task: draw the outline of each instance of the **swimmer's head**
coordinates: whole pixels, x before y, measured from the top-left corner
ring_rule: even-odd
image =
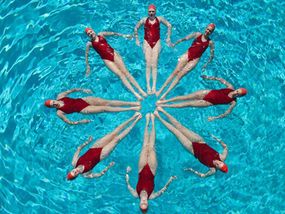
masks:
[[[146,213],[148,209],[148,195],[146,191],[144,190],[142,190],[140,194],[140,211],[141,209],[142,213]]]
[[[93,29],[91,28],[87,28],[89,27],[85,28],[85,32],[87,35],[88,36],[92,38],[96,35]]]
[[[154,4],[150,4],[148,7],[148,10],[152,10],[156,11],[156,6]]]
[[[156,11],[156,6],[152,4],[150,5],[149,5],[148,9],[148,13],[149,17],[155,17]]]
[[[228,168],[226,164],[223,162],[219,160],[214,160],[213,164],[214,164],[216,168],[225,173],[229,172],[228,171]]]
[[[52,108],[53,107],[52,104],[53,103],[52,100],[46,100],[44,104],[46,107]]]
[[[246,95],[247,93],[247,89],[243,88],[238,88],[240,89],[236,89],[233,93],[233,97],[241,97]]]
[[[215,29],[215,24],[214,23],[210,23],[206,28],[205,33],[205,35],[209,36],[209,35],[213,33]]]
[[[67,174],[67,180],[72,180],[76,178],[80,173],[80,171],[79,167],[77,167],[75,168]]]

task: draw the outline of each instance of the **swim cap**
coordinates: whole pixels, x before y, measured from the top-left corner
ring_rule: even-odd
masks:
[[[52,100],[46,100],[44,104],[45,106],[50,108],[51,106],[52,108],[51,104]]]
[[[85,27],[85,33],[87,34],[89,30],[93,30],[92,29],[87,27],[86,29]]]
[[[220,169],[222,172],[227,173],[228,172],[228,168],[226,164],[224,163],[222,167]]]
[[[150,4],[148,8],[149,11],[151,9],[156,10],[156,6],[154,4]]]
[[[243,96],[247,94],[247,89],[243,88],[240,88],[241,93],[239,94],[242,96]]]
[[[207,26],[209,26],[214,29],[212,30],[214,31],[216,26],[215,25],[214,23],[211,23]]]
[[[71,174],[71,172],[69,172],[67,176],[67,180],[72,180],[76,178],[76,177]]]

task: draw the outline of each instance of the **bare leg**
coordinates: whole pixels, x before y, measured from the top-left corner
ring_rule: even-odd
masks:
[[[157,165],[157,161],[155,147],[155,140],[156,136],[155,125],[155,118],[153,114],[151,114],[152,127],[149,139],[148,147],[149,147],[148,161],[147,161],[154,176],[156,173]]]
[[[135,79],[130,73],[127,69],[120,55],[116,52],[115,53],[115,62],[116,64],[122,72],[138,90],[145,98],[147,95],[142,89]]]
[[[127,111],[131,110],[138,111],[140,110],[140,107],[132,107],[126,108],[118,107],[102,106],[87,106],[87,107],[83,109],[80,113],[87,114],[97,113],[106,112],[116,112]]]
[[[144,44],[143,48],[145,56],[146,66],[146,76],[147,92],[149,94],[151,94],[150,79],[151,67],[152,59],[151,61],[152,57],[152,52],[153,52],[151,47],[150,46],[147,42],[147,41],[144,40]]]
[[[148,149],[149,135],[148,128],[150,119],[150,115],[149,112],[146,116],[146,121],[144,133],[144,141],[142,149],[140,155],[139,164],[138,169],[139,167],[139,173],[147,163]]]
[[[134,120],[140,116],[141,118],[141,114],[139,113],[135,113],[133,116],[126,121],[121,124],[114,129],[111,133],[109,133],[100,139],[99,139],[95,142],[91,148],[101,148],[105,146],[113,140],[129,123]]]
[[[164,89],[172,80],[184,67],[187,63],[188,59],[188,52],[187,52],[181,56],[178,60],[178,63],[175,69],[165,82],[161,88],[156,94],[158,97]]]
[[[204,107],[211,106],[212,104],[204,100],[191,100],[193,101],[184,102],[173,104],[161,104],[158,106],[164,107],[177,108],[190,107],[188,106],[195,107]]]
[[[194,60],[193,60],[187,63],[183,69],[178,73],[176,79],[174,79],[174,80],[169,87],[166,92],[162,95],[161,99],[164,99],[169,92],[175,87],[182,78],[183,77],[189,72],[193,69],[194,69],[197,64],[199,60],[200,59],[196,59]]]
[[[156,110],[154,113],[154,114],[168,129],[170,131],[177,137],[180,142],[185,148],[187,150],[193,154],[194,154],[193,149],[192,142],[190,140],[171,124],[167,122],[163,119],[160,116]]]
[[[86,98],[81,98],[91,105],[96,106],[108,106],[106,105],[113,106],[137,106],[141,104],[138,102],[131,102],[115,100],[108,100],[95,97],[84,97]]]
[[[113,150],[120,141],[130,132],[139,120],[140,118],[141,120],[141,113],[129,127],[128,127],[112,140],[111,143],[109,140],[109,143],[103,147],[101,154],[100,159],[101,160],[107,157]]]
[[[107,60],[103,60],[108,68],[116,74],[122,81],[127,88],[135,95],[138,100],[142,100],[142,97],[134,90],[132,86],[129,82],[126,77],[114,62]]]
[[[191,131],[185,127],[171,115],[163,109],[160,107],[158,107],[158,110],[165,114],[168,119],[175,127],[177,129],[185,136],[190,140],[193,142],[202,141],[203,141],[203,138],[197,134]]]
[[[161,46],[160,39],[153,48],[152,51],[152,57],[151,62],[152,60],[151,64],[152,68],[152,92],[150,93],[154,94],[156,93],[156,89],[157,75],[157,68],[159,53],[160,55]]]
[[[165,103],[177,101],[194,100],[202,100],[205,96],[207,94],[211,91],[209,90],[201,90],[190,94],[182,96],[178,96],[167,100],[162,100],[157,102],[160,103]]]

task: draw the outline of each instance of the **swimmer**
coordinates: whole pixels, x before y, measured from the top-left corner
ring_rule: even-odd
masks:
[[[233,109],[236,105],[236,98],[243,96],[247,94],[247,90],[244,88],[235,89],[230,83],[225,80],[221,78],[202,75],[202,79],[214,80],[218,81],[225,85],[227,88],[216,90],[202,90],[192,93],[188,95],[175,97],[167,100],[162,100],[158,101],[158,105],[164,107],[181,108],[190,106],[195,107],[205,107],[215,105],[226,104],[230,104],[229,108],[223,114],[216,116],[212,117],[208,117],[208,121],[212,121],[216,119],[222,118],[226,116],[231,113]],[[185,101],[174,104],[165,104],[163,103],[174,102],[177,101]]]
[[[88,61],[88,55],[91,45],[100,56],[107,67],[119,77],[127,88],[135,95],[137,99],[142,100],[142,97],[134,90],[133,86],[137,88],[140,93],[145,97],[148,95],[144,92],[135,79],[126,68],[121,56],[108,44],[105,38],[107,36],[111,36],[115,35],[118,36],[122,36],[126,38],[130,38],[133,36],[112,32],[103,32],[96,34],[93,29],[89,28],[85,28],[86,35],[89,36],[91,40],[86,44],[86,51],[85,55],[86,61],[86,75],[88,76],[90,73],[90,67]]]
[[[186,53],[185,53],[179,58],[178,63],[175,69],[171,75],[170,75],[156,95],[159,96],[161,93],[169,83],[173,80],[173,81],[167,90],[161,97],[161,99],[164,99],[169,92],[175,87],[182,78],[183,77],[196,67],[202,55],[209,45],[210,47],[210,57],[203,67],[203,70],[206,69],[207,65],[211,62],[214,57],[214,43],[209,37],[213,32],[215,29],[215,24],[211,23],[206,28],[204,34],[197,32],[191,34],[177,41],[173,46],[174,46],[183,41],[188,40],[193,38],[195,39],[192,44],[191,46]]]
[[[78,121],[70,121],[64,114],[70,114],[75,112],[85,114],[91,114],[105,112],[116,112],[132,110],[136,111],[140,111],[140,102],[130,102],[114,100],[107,100],[95,97],[88,96],[90,97],[79,98],[75,99],[67,97],[68,94],[75,92],[81,91],[88,94],[92,93],[92,91],[88,89],[76,88],[58,94],[57,99],[55,100],[45,100],[45,106],[51,108],[57,108],[57,116],[67,123],[71,125],[75,125],[79,124],[88,123],[92,121],[85,119]],[[131,106],[133,107],[124,108],[120,106]]]
[[[129,182],[129,177],[128,173],[132,170],[128,165],[126,172],[126,181],[128,189],[133,196],[140,198],[140,208],[142,212],[146,212],[148,208],[148,199],[153,199],[158,197],[167,190],[169,185],[177,176],[171,176],[167,183],[161,190],[157,192],[153,192],[154,188],[154,178],[156,173],[157,165],[157,161],[155,149],[155,128],[154,119],[155,121],[154,115],[148,113],[146,116],[146,122],[144,136],[144,141],[142,150],[140,155],[139,164],[138,169],[139,167],[139,178],[137,183],[136,190],[132,188]],[[151,116],[152,125],[151,132],[149,135],[148,129],[150,118]]]
[[[156,94],[157,71],[157,67],[159,54],[161,49],[160,34],[160,23],[164,24],[168,28],[166,41],[169,47],[171,44],[170,38],[171,34],[171,30],[172,26],[167,20],[162,17],[156,17],[156,9],[155,5],[151,4],[148,8],[148,17],[145,17],[140,20],[135,27],[134,33],[136,40],[136,44],[140,47],[140,41],[138,35],[138,30],[143,24],[145,29],[144,37],[143,50],[145,55],[146,65],[146,74],[147,90],[148,94]],[[150,86],[150,76],[152,76],[152,89]]]
[[[79,155],[81,150],[87,145],[92,142],[93,138],[91,136],[83,145],[79,146],[73,157],[72,166],[75,168],[69,172],[67,176],[67,180],[72,180],[76,178],[80,174],[86,178],[96,178],[100,177],[105,174],[107,170],[115,164],[112,161],[104,170],[99,173],[92,173],[91,170],[102,160],[109,156],[109,155],[123,138],[127,135],[141,118],[142,117],[140,113],[135,113],[132,117],[120,125],[112,132],[106,135],[102,138],[96,141],[87,152],[85,152],[80,158]],[[132,124],[127,127],[127,126],[130,122]]]
[[[163,119],[162,119],[157,110],[154,114],[168,129],[170,131],[177,137],[180,142],[188,152],[192,153],[201,163],[209,168],[208,172],[204,173],[199,172],[191,168],[186,168],[185,171],[190,171],[199,176],[204,178],[214,174],[217,169],[225,173],[229,172],[228,171],[228,167],[224,162],[228,154],[228,149],[226,144],[222,141],[216,137],[212,135],[213,138],[221,144],[223,148],[223,152],[220,154],[212,148],[205,143],[202,137],[195,133],[189,130],[181,124],[173,117],[163,109],[161,107],[157,107],[159,111],[163,112],[170,122],[170,123]]]

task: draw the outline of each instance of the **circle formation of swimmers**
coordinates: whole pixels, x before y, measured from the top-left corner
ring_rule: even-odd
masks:
[[[84,119],[77,121],[71,121],[65,116],[72,113],[91,114],[103,112],[116,112],[134,110],[135,114],[117,127],[111,132],[96,141],[84,154],[80,156],[81,150],[94,140],[92,136],[80,146],[74,154],[72,162],[73,169],[67,175],[67,180],[73,180],[80,174],[87,178],[96,178],[105,174],[115,163],[111,162],[103,171],[93,174],[92,169],[102,160],[108,157],[121,140],[129,133],[142,117],[142,113],[137,112],[142,108],[140,101],[149,95],[155,94],[158,98],[156,111],[146,114],[146,120],[143,144],[138,165],[138,180],[136,189],[132,188],[129,182],[129,173],[131,168],[127,167],[125,176],[127,187],[133,196],[140,198],[140,208],[142,212],[146,212],[148,208],[148,199],[153,199],[165,192],[176,176],[171,176],[164,186],[158,191],[154,193],[154,180],[157,168],[157,161],[155,147],[156,132],[155,127],[155,118],[165,125],[169,131],[173,133],[186,150],[193,155],[203,164],[209,168],[208,172],[202,173],[190,168],[184,169],[202,177],[207,177],[219,170],[227,174],[228,168],[225,162],[228,152],[227,144],[213,135],[211,135],[223,148],[223,152],[220,154],[208,145],[202,137],[185,127],[162,108],[165,107],[175,108],[192,107],[204,107],[229,104],[229,108],[221,115],[208,117],[209,122],[224,117],[232,111],[236,104],[236,99],[247,94],[247,90],[243,88],[235,89],[232,84],[221,78],[202,75],[201,77],[206,80],[215,80],[225,85],[225,88],[214,90],[200,90],[187,95],[166,99],[167,94],[174,88],[183,77],[195,68],[205,50],[210,46],[210,56],[202,69],[204,70],[214,57],[214,42],[209,38],[215,29],[215,24],[211,23],[206,28],[204,33],[194,32],[172,44],[170,39],[172,26],[165,18],[156,16],[156,8],[153,4],[148,6],[148,17],[142,18],[134,28],[134,35],[137,45],[141,46],[138,34],[139,28],[144,24],[144,41],[142,46],[146,63],[146,71],[147,93],[142,89],[126,67],[120,54],[109,45],[104,37],[111,36],[121,36],[125,38],[130,38],[134,36],[112,32],[103,32],[96,34],[92,28],[85,28],[86,35],[90,38],[86,46],[86,75],[90,75],[90,66],[88,60],[89,50],[91,45],[99,55],[107,67],[119,77],[123,83],[134,95],[138,101],[134,102],[115,100],[110,100],[89,96],[76,99],[67,96],[74,92],[93,93],[88,89],[76,88],[60,93],[55,100],[45,100],[45,106],[52,108],[56,108],[58,117],[70,125],[89,123],[91,120]],[[158,57],[161,49],[160,28],[161,23],[167,27],[167,46],[173,47],[183,41],[195,39],[189,48],[178,60],[178,64],[159,91],[156,91]],[[152,76],[152,86],[149,84]],[[165,88],[168,89],[161,95]],[[163,119],[163,115],[168,120]]]

